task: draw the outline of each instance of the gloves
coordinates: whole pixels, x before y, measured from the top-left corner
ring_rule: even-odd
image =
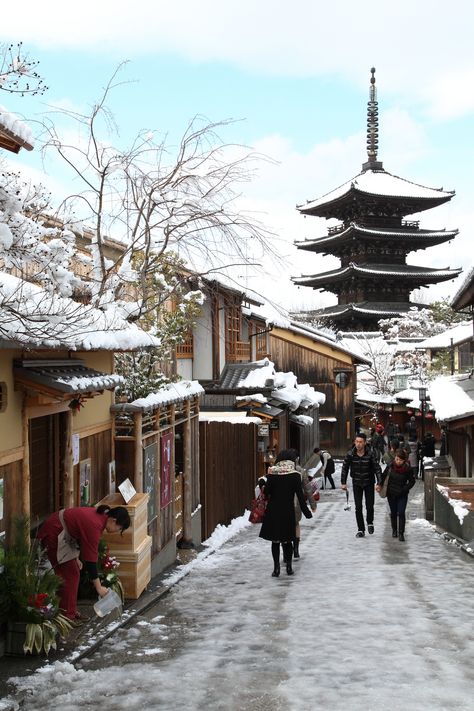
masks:
[[[308,510],[303,512],[305,516],[307,519],[311,519],[312,518],[312,514],[311,511]]]

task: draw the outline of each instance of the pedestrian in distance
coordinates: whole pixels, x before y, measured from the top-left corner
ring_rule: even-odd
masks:
[[[45,549],[54,571],[63,581],[59,590],[60,606],[66,617],[79,623],[85,619],[77,609],[77,599],[80,576],[80,571],[84,565],[99,597],[104,597],[110,589],[101,584],[97,568],[99,542],[104,530],[108,533],[123,533],[130,525],[130,517],[126,508],[121,506],[112,508],[106,505],[96,507],[76,507],[64,509],[50,515],[39,530],[38,537]],[[64,532],[65,536],[60,536]]]
[[[332,489],[336,488],[333,477],[335,470],[335,464],[331,454],[327,450],[323,450],[317,447],[312,451],[317,455],[319,455],[322,466],[321,472],[321,476],[323,476],[323,488],[326,489],[328,480],[330,484]]]
[[[374,534],[374,511],[375,485],[380,483],[381,469],[377,456],[367,444],[365,433],[360,433],[355,437],[354,445],[344,458],[341,471],[341,489],[347,490],[346,482],[349,474],[352,478],[356,520],[358,528],[356,537],[361,538],[365,536],[365,525],[363,511],[363,502],[365,497],[367,529],[369,534]]]
[[[416,441],[418,437],[416,423],[416,418],[413,416],[411,416],[405,427],[405,432],[407,435],[409,441]]]
[[[399,449],[399,439],[393,439],[389,441],[389,446],[382,458],[382,460],[387,466],[391,464],[394,460],[396,451]]]
[[[371,439],[371,445],[375,452],[376,456],[378,456],[378,461],[381,460],[385,452],[385,446],[384,429],[381,424],[377,424],[373,435]]]
[[[394,460],[383,473],[381,478],[380,485],[376,486],[377,492],[381,490],[387,476],[389,477],[387,487],[387,498],[391,514],[392,537],[398,537],[400,541],[404,542],[405,538],[406,510],[409,490],[415,485],[415,476],[413,470],[409,464],[406,452],[402,449],[397,449]]]
[[[282,450],[277,456],[274,465],[268,469],[267,481],[265,485],[265,495],[269,498],[259,537],[272,542],[271,548],[274,565],[272,577],[280,577],[280,544],[282,545],[287,575],[293,575],[292,561],[293,551],[293,542],[296,537],[296,518],[294,500],[296,494],[303,515],[308,519],[312,518],[312,514],[306,503],[300,474],[295,467],[299,455],[296,450]]]

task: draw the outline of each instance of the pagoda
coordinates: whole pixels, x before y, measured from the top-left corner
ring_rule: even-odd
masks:
[[[330,228],[324,237],[294,242],[297,248],[325,255],[333,255],[340,259],[340,267],[323,273],[291,279],[295,284],[333,293],[338,297],[337,305],[309,312],[312,318],[330,322],[340,331],[376,331],[380,319],[399,316],[415,305],[409,298],[412,290],[455,278],[462,269],[433,269],[423,266],[413,266],[406,263],[408,253],[444,243],[455,237],[459,230],[434,230],[421,229],[418,221],[405,219],[407,215],[418,213],[448,202],[455,193],[426,187],[396,176],[386,171],[377,157],[378,145],[378,106],[375,83],[375,68],[372,68],[367,117],[367,162],[363,163],[361,172],[339,187],[319,198],[297,207],[301,214],[326,218],[336,218],[340,223]]]

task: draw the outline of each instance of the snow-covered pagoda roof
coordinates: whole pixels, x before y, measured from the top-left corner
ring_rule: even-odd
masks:
[[[158,346],[161,341],[133,323],[129,323],[113,309],[104,311],[76,302],[70,298],[53,295],[36,285],[0,271],[0,347],[22,346],[51,349],[65,349],[73,351],[105,350],[116,351],[131,351],[141,348]]]
[[[33,150],[34,142],[31,129],[15,115],[2,106],[0,106],[0,147],[17,154],[22,147],[29,151]]]
[[[377,316],[380,318],[387,318],[398,315],[407,311],[416,304],[401,302],[363,302],[359,303],[337,304],[313,311],[314,318],[326,318],[342,316],[352,312],[357,314],[373,316]]]
[[[430,383],[429,390],[431,402],[435,410],[438,421],[446,421],[459,420],[465,418],[472,418],[474,415],[474,380],[473,373],[448,377],[443,376],[436,379]]]
[[[401,242],[412,251],[440,244],[452,239],[458,234],[458,230],[440,230],[436,231],[404,228],[397,230],[389,228],[372,229],[352,222],[348,225],[332,230],[328,235],[318,238],[295,241],[295,246],[301,249],[317,252],[326,252],[333,253],[334,248],[356,240],[363,236],[365,241],[381,242],[386,241],[391,245],[395,239],[399,243]]]
[[[361,172],[335,189],[314,200],[309,200],[303,205],[298,205],[297,209],[304,215],[313,215],[326,217],[337,216],[338,206],[359,199],[367,198],[371,201],[378,198],[386,200],[387,199],[403,200],[406,207],[405,214],[409,214],[425,210],[448,201],[453,197],[455,191],[445,191],[441,188],[437,189],[427,187],[396,176],[382,169],[377,170],[369,169]]]
[[[314,288],[327,288],[327,285],[345,281],[353,274],[364,276],[402,277],[406,281],[414,280],[419,285],[448,280],[455,277],[460,273],[460,269],[452,270],[448,269],[434,269],[409,265],[363,264],[357,264],[352,262],[346,267],[342,267],[338,269],[311,276],[302,276],[298,278],[293,277],[292,281],[298,285],[312,286]]]
[[[455,345],[473,339],[473,326],[472,322],[467,322],[458,324],[447,330],[423,340],[416,345],[416,349],[442,349],[449,348],[451,344]]]

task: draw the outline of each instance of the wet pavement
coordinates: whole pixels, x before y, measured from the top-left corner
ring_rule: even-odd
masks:
[[[474,677],[470,662],[474,653],[471,631],[474,615],[470,601],[474,559],[457,547],[443,540],[423,518],[422,482],[418,482],[410,498],[405,544],[392,537],[386,502],[376,497],[375,535],[356,540],[354,508],[344,511],[345,498],[340,490],[323,492],[315,519],[303,522],[300,560],[294,563],[295,575],[271,578],[270,544],[258,538],[258,526],[245,528],[223,547],[192,568],[191,572],[154,604],[151,596],[147,606],[115,630],[93,652],[85,651],[85,656],[66,657],[7,688],[20,692],[24,709],[39,711],[58,706],[64,711],[100,707],[102,711],[138,708],[261,711],[313,709],[363,711],[427,709],[443,711],[472,709],[471,693]]]

